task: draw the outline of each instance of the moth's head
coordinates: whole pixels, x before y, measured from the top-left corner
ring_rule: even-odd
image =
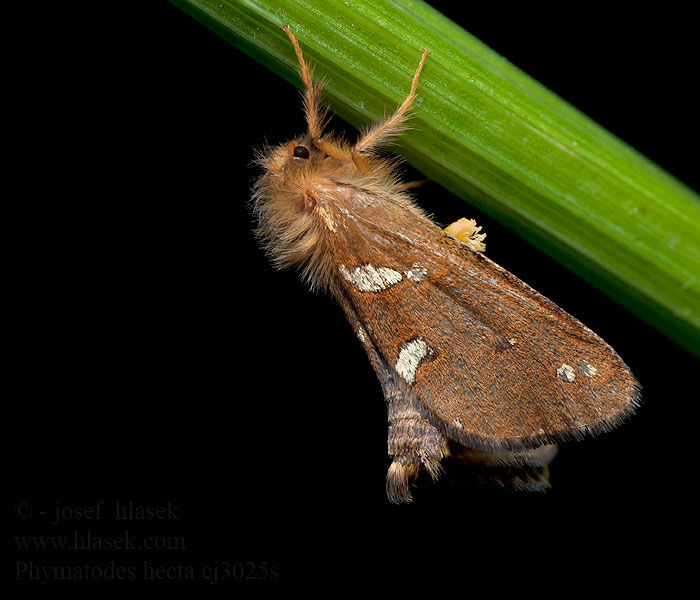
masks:
[[[305,135],[258,153],[256,162],[262,169],[262,173],[255,185],[256,203],[265,202],[270,202],[283,208],[302,213],[308,213],[313,209],[306,191],[309,183],[323,168],[326,155],[314,146],[310,137]]]
[[[287,187],[296,185],[295,178],[307,178],[317,167],[326,155],[317,149],[308,135],[304,135],[274,147],[269,148],[265,151],[258,153],[257,163],[261,166],[264,172],[262,176],[272,181],[283,183]]]
[[[290,170],[302,170],[307,167],[319,151],[313,145],[308,136],[305,136],[283,143],[271,150],[270,154],[261,161],[262,166],[269,171],[282,174]]]

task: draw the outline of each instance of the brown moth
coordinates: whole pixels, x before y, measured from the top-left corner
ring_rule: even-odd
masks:
[[[388,409],[388,453],[392,458],[385,486],[391,502],[411,501],[410,486],[423,468],[436,480],[442,472],[441,460],[449,456],[511,488],[541,489],[549,485],[547,467],[557,452],[557,442],[609,430],[634,411],[639,399],[639,384],[614,350],[588,328],[484,255],[483,235],[473,221],[462,219],[443,230],[415,205],[395,173],[396,161],[378,156],[377,152],[404,130],[428,51],[424,51],[406,98],[393,115],[361,132],[355,144],[323,134],[327,109],[321,105],[322,85],[314,78],[294,35],[284,26],[299,62],[308,132],[261,154],[258,160],[265,172],[255,184],[253,199],[259,239],[276,267],[298,267],[311,288],[325,288],[336,298],[360,340],[382,385]]]

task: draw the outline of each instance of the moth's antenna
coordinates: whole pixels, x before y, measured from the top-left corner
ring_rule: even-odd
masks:
[[[313,72],[311,68],[304,58],[298,41],[291,32],[288,24],[285,24],[282,28],[289,38],[293,45],[300,67],[300,76],[304,86],[304,105],[309,132],[314,142],[317,142],[322,136],[327,109],[321,103],[323,84],[313,78]]]
[[[388,143],[398,135],[405,129],[405,122],[409,116],[409,112],[415,99],[420,75],[429,53],[429,49],[424,49],[422,55],[420,62],[415,72],[411,85],[410,91],[408,95],[394,113],[383,121],[374,125],[364,133],[355,145],[354,150],[358,152],[378,147]]]

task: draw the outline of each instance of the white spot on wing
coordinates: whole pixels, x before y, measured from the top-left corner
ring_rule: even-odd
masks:
[[[564,362],[561,367],[557,368],[556,373],[559,378],[566,382],[571,382],[575,380],[575,372],[573,368],[569,365]]]
[[[414,263],[409,270],[405,271],[406,278],[410,280],[419,281],[426,276],[428,272],[426,268],[417,263]]]
[[[396,372],[408,383],[410,384],[415,382],[416,371],[420,362],[428,353],[429,349],[427,343],[423,340],[419,338],[408,342],[401,350],[395,368]]]
[[[594,366],[589,364],[582,360],[579,367],[582,372],[587,376],[592,377],[597,374],[597,370]]]
[[[336,232],[336,226],[334,222],[324,207],[320,206],[317,210],[325,224],[327,228],[333,232]]]
[[[402,275],[398,271],[385,267],[380,267],[376,268],[369,264],[357,267],[351,271],[344,265],[340,265],[339,270],[344,279],[356,286],[358,290],[365,292],[374,292],[383,290],[397,283],[402,280]]]

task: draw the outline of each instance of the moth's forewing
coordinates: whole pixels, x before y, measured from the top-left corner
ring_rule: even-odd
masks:
[[[570,315],[480,253],[476,253],[393,196],[356,187],[350,194],[331,184],[317,196],[326,216],[325,238],[331,262],[337,270],[334,284],[336,296],[342,293],[386,364],[393,370],[400,385],[418,398],[425,416],[447,436],[467,446],[488,450],[529,447],[611,428],[636,407],[639,386],[627,367],[611,347]]]

